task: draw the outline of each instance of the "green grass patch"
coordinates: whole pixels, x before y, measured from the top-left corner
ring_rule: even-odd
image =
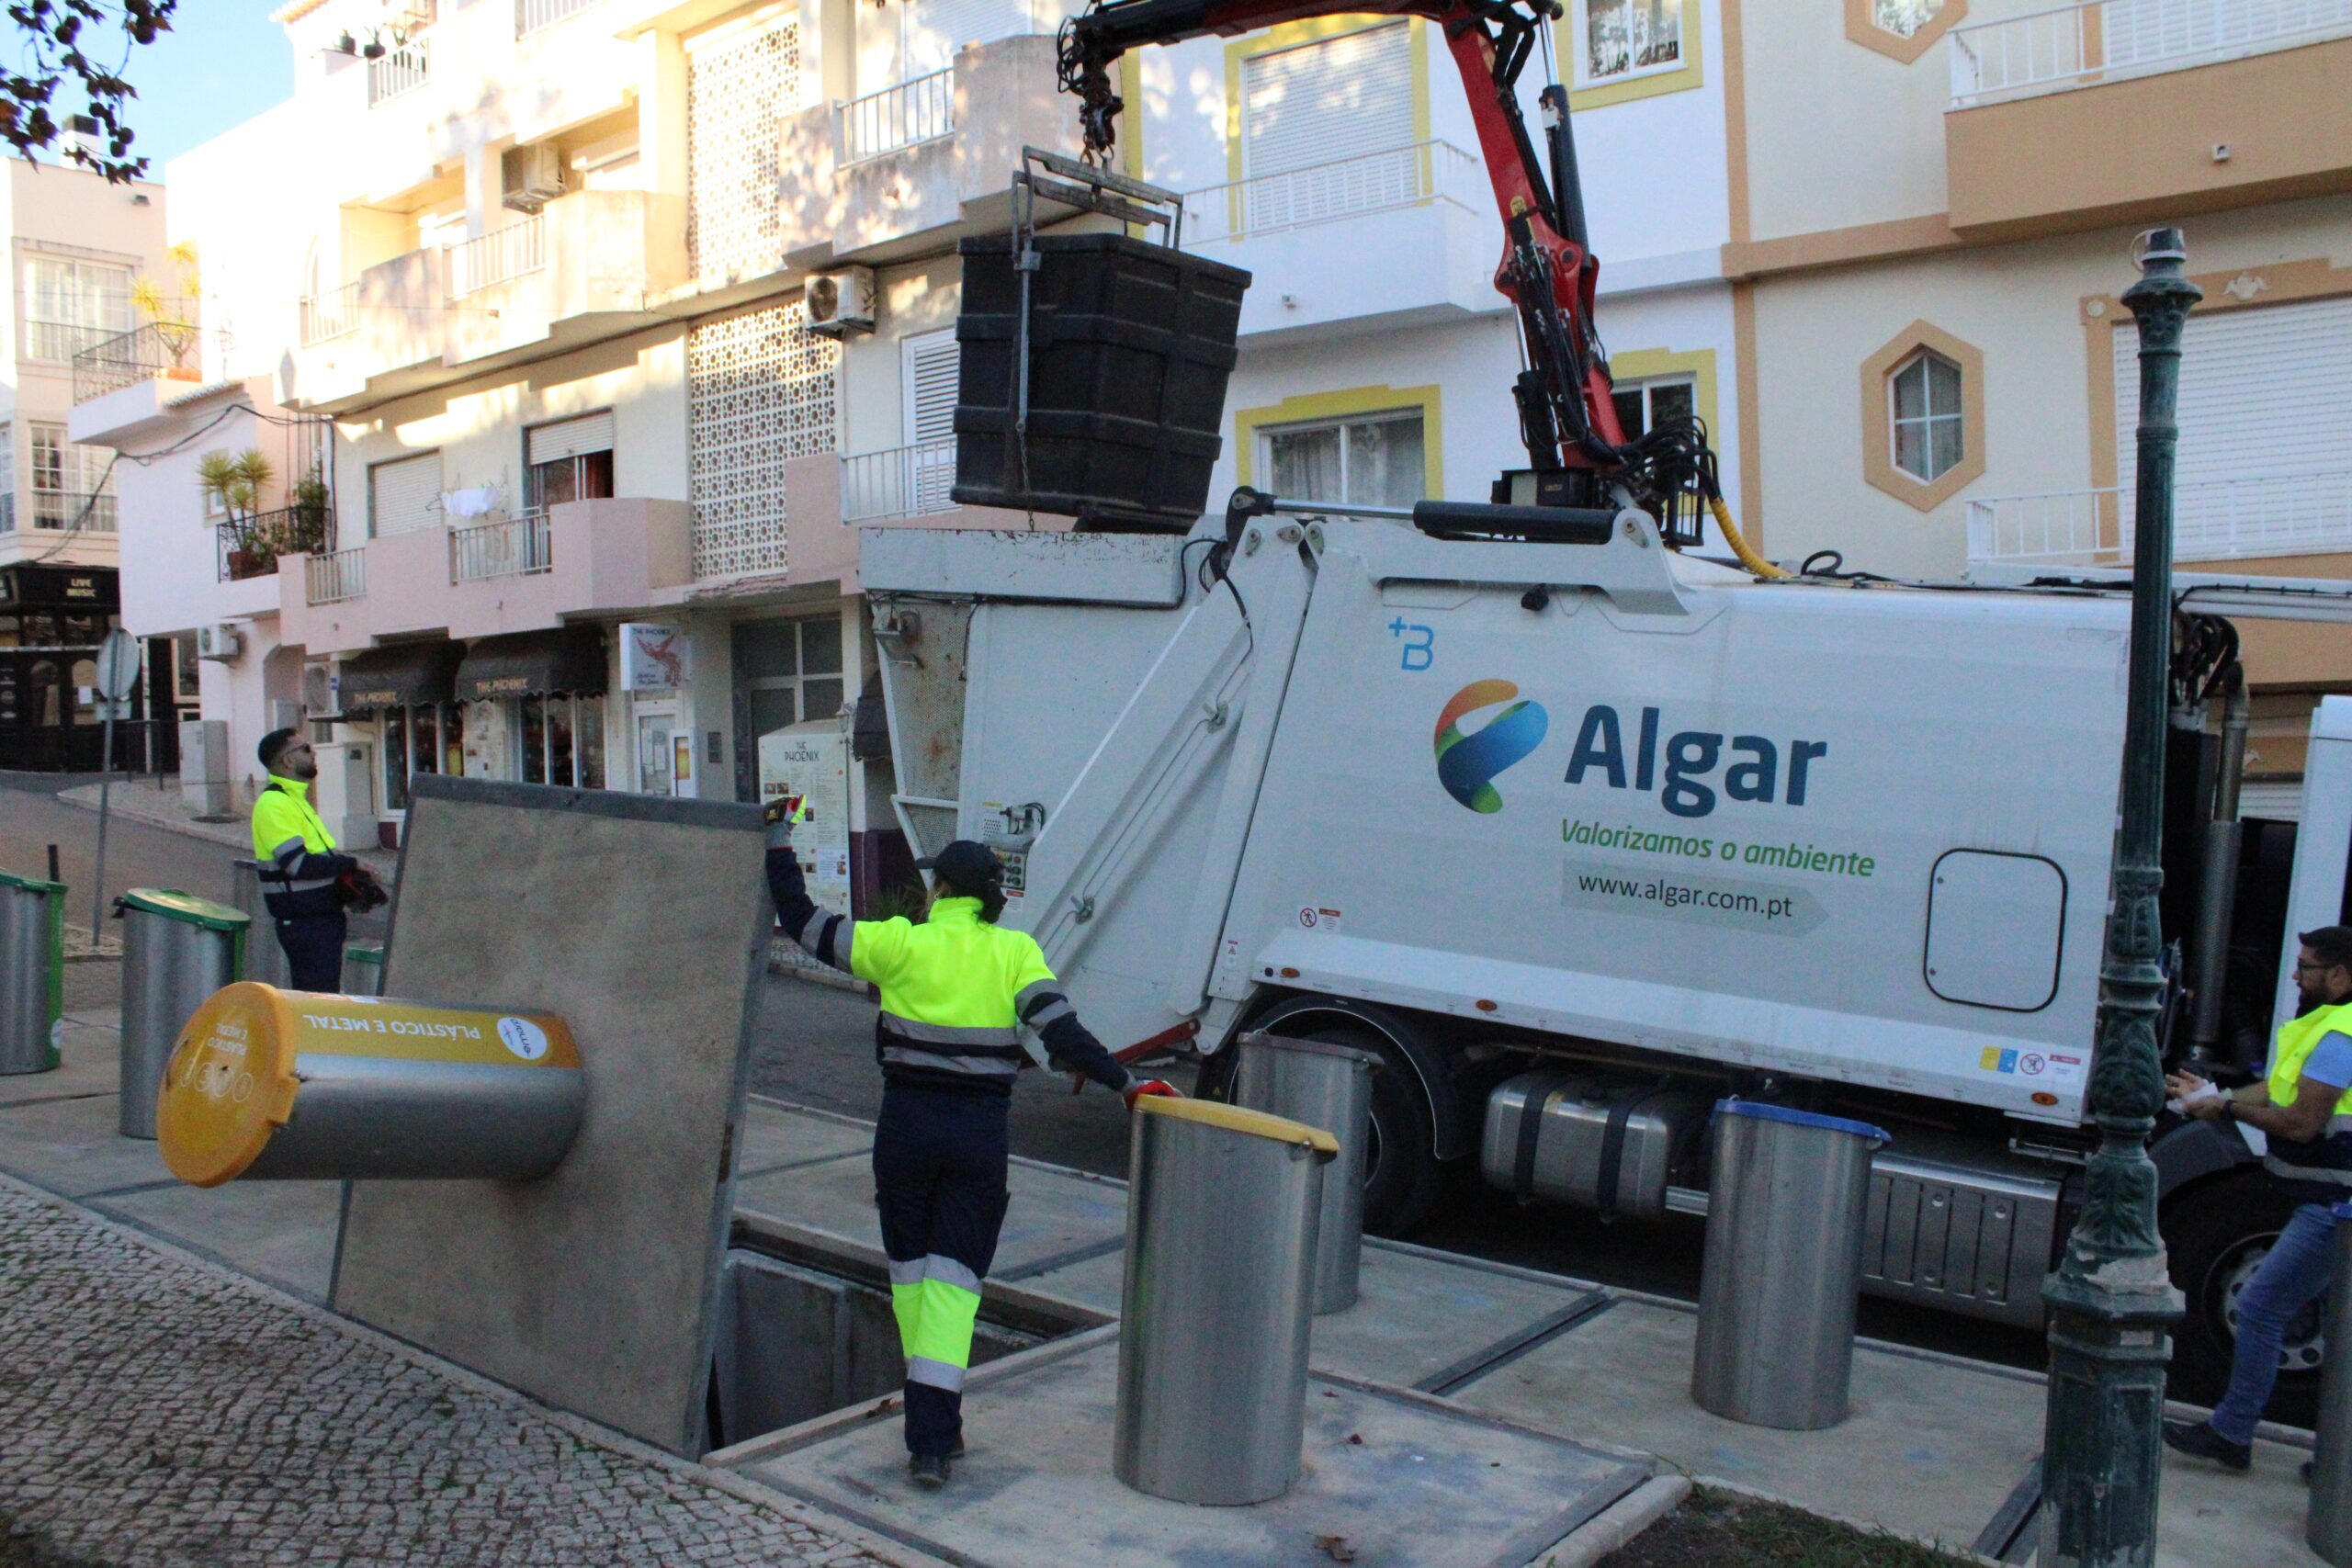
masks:
[[[1856,1529],[1789,1506],[1706,1488],[1696,1488],[1679,1507],[1649,1528],[1626,1547],[1604,1559],[1599,1568],[1960,1568],[1975,1563],[1974,1558],[1938,1550],[1879,1531]]]

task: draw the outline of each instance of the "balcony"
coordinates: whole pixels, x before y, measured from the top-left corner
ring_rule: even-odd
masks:
[[[2184,564],[2352,552],[2352,469],[2192,483],[2177,487],[2175,497],[2174,559]],[[1968,557],[1972,564],[2130,567],[2133,554],[2135,494],[2126,487],[1972,500],[1967,507]]]
[[[845,525],[939,514],[957,509],[950,494],[956,479],[956,442],[950,438],[840,458],[841,518]]]
[[[368,62],[368,100],[370,109],[389,102],[425,85],[430,81],[429,58],[425,41],[420,39]]]
[[[1951,93],[1945,124],[1951,224],[1971,240],[2022,238],[2352,190],[2352,97],[2343,86],[2352,69],[2352,0],[2079,0],[2074,4],[1962,24],[1949,34]]]
[[[276,575],[279,557],[297,554],[321,556],[331,549],[334,534],[333,513],[320,507],[286,508],[231,521],[216,526],[218,581],[224,583],[250,581]]]
[[[598,4],[601,0],[517,0],[515,7],[515,34],[517,38],[526,38],[538,31],[554,26]]]
[[[642,322],[649,299],[684,281],[683,198],[634,191],[582,191],[550,201],[541,213],[455,245],[417,250],[365,270],[350,285],[307,301],[288,404],[307,412],[341,415],[492,369],[544,356]]]
[[[28,320],[23,326],[22,355],[25,359],[72,364],[80,354],[122,333],[122,327],[96,326],[34,320]]]
[[[845,168],[903,149],[949,137],[955,130],[953,69],[930,73],[836,106],[836,165]]]
[[[77,404],[161,378],[194,383],[201,378],[196,359],[197,330],[187,323],[157,321],[106,339],[79,352],[74,359],[74,399]]]
[[[1185,249],[1270,276],[1295,280],[1288,294],[1260,288],[1244,298],[1241,335],[1315,336],[1378,323],[1401,324],[1496,309],[1489,187],[1478,159],[1448,142],[1430,141],[1196,190],[1185,196],[1182,239]],[[1333,254],[1357,258],[1357,265],[1337,274],[1329,264]]]
[[[691,508],[683,501],[600,498],[450,528],[431,525],[328,554],[284,557],[278,576],[280,638],[317,653],[356,651],[385,639],[434,634],[461,638],[553,628],[571,616],[645,609],[691,584]]]

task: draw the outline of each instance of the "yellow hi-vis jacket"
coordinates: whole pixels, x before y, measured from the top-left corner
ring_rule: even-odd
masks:
[[[254,807],[252,825],[255,859],[263,863],[261,875],[270,913],[279,918],[337,913],[342,906],[336,880],[357,863],[350,857],[336,853],[336,842],[308,799],[309,784],[273,774]]]
[[[2324,1133],[2309,1142],[2296,1143],[2273,1135],[2267,1139],[2264,1164],[2272,1173],[2293,1179],[2352,1188],[2352,1086],[2347,1086],[2338,1099]],[[2278,1032],[2267,1079],[2271,1104],[2284,1107],[2295,1105],[2300,1096],[2301,1071],[2323,1040],[2333,1032],[2352,1035],[2352,1002],[2322,1006],[2286,1023]]]

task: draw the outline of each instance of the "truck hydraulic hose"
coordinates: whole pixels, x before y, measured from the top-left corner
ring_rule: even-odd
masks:
[[[1786,570],[1763,558],[1747,544],[1720,495],[1710,495],[1707,499],[1710,510],[1724,536],[1743,566],[1758,576],[1769,579],[1781,579],[1790,575]]]

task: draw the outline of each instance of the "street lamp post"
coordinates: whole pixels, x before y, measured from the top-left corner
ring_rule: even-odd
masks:
[[[2127,720],[2117,853],[2088,1095],[2100,1142],[2086,1165],[2082,1213],[2045,1288],[2051,1363],[2044,1445],[2042,1568],[2149,1568],[2154,1563],[2168,1325],[2182,1314],[2156,1225],[2156,1172],[2145,1147],[2165,1093],[2154,1025],[2163,1000],[2158,902],[2167,690],[2172,638],[2170,593],[2177,398],[2183,323],[2202,291],[2184,276],[2184,239],[2177,229],[2146,232],[2135,247],[2143,276],[2121,298],[2139,326],[2141,389]]]

